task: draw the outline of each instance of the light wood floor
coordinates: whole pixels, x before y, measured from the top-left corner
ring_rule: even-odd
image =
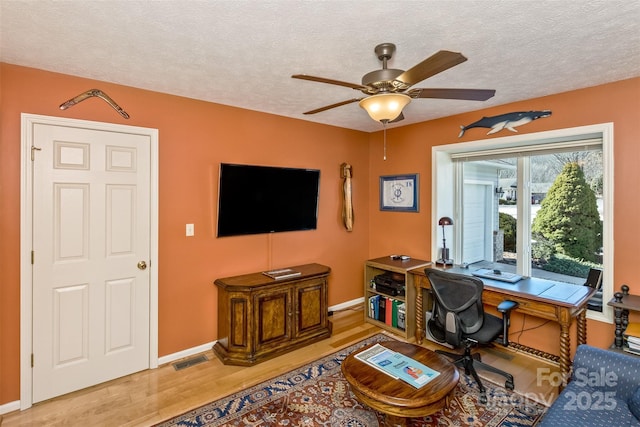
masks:
[[[40,403],[27,410],[7,413],[0,420],[1,427],[28,426],[72,426],[76,425],[107,426],[149,426],[263,381],[307,363],[378,332],[382,332],[379,328],[364,322],[362,310],[355,309],[337,312],[332,316],[333,326],[333,337],[251,367],[224,366],[211,351],[204,353],[209,360],[178,371],[170,364],[138,373]],[[483,361],[512,373],[515,378],[516,391],[543,403],[552,401],[557,394],[557,388],[551,386],[544,381],[538,385],[538,368],[545,368],[558,373],[559,367],[531,356],[496,347],[481,351]],[[426,340],[423,346],[434,349],[443,348]]]

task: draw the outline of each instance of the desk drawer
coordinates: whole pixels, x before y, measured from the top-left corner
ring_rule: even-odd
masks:
[[[556,307],[552,304],[540,302],[531,299],[497,293],[485,290],[483,294],[483,303],[487,305],[497,307],[502,302],[506,300],[516,301],[519,305],[515,310],[518,312],[552,320],[557,320],[557,316]]]
[[[519,305],[515,310],[521,313],[528,314],[533,316],[558,321],[557,307],[550,302],[543,302],[537,301],[529,297],[523,297],[505,292],[499,292],[485,287],[482,297],[484,305],[496,307],[505,300],[516,301]],[[419,287],[430,290],[430,283],[426,276],[420,275],[414,275],[414,279]]]

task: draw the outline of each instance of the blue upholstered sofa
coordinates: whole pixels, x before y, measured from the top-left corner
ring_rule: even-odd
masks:
[[[605,426],[611,427],[632,426],[640,426],[640,357],[633,356],[580,344],[574,357],[571,381],[563,390],[536,427]]]

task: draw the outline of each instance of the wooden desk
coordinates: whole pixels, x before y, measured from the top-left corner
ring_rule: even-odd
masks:
[[[559,364],[563,378],[568,379],[571,365],[570,354],[571,343],[569,331],[573,319],[577,320],[577,345],[586,343],[586,304],[595,291],[589,287],[555,282],[547,280],[534,278],[525,278],[513,284],[489,279],[481,278],[484,284],[483,303],[494,307],[506,300],[514,301],[519,304],[516,311],[537,317],[552,320],[558,323],[560,327],[560,347]],[[408,272],[414,275],[414,284],[416,288],[416,341],[421,344],[424,334],[424,317],[422,289],[430,289],[430,283],[425,274],[423,269],[415,269]],[[456,267],[445,269],[449,272],[470,275],[474,269],[465,269]]]

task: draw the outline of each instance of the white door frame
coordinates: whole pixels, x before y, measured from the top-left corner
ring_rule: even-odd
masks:
[[[150,204],[150,252],[149,339],[149,368],[157,368],[158,364],[158,169],[158,130],[150,128],[47,116],[21,113],[21,157],[20,246],[20,409],[24,410],[32,406],[32,369],[31,365],[32,343],[32,273],[31,254],[33,234],[33,205],[32,201],[33,191],[33,163],[31,159],[31,146],[34,125],[39,124],[86,128],[96,130],[130,133],[148,136],[150,140]]]

